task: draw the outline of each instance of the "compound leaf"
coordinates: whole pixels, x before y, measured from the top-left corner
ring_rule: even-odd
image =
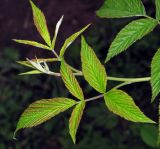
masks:
[[[133,100],[128,94],[123,91],[119,90],[111,90],[104,95],[105,103],[109,110],[118,115],[126,119],[127,120],[135,122],[151,123],[155,123],[155,122],[151,120],[151,119],[144,115],[142,111],[137,107]]]
[[[87,43],[84,38],[85,37],[82,37],[81,44],[81,55],[82,67],[82,71],[84,75],[85,80],[95,89],[99,92],[101,93],[105,93],[106,91],[107,77],[105,69],[103,65],[102,65],[92,49]]]
[[[51,47],[51,41],[50,36],[46,22],[45,16],[44,15],[42,11],[30,0],[30,2],[32,9],[33,13],[33,17],[34,23],[37,29],[41,36],[47,44]]]
[[[155,0],[156,6],[156,19],[159,20],[160,20],[160,0]]]
[[[61,62],[61,66],[60,71],[61,75],[66,87],[67,87],[67,88],[71,93],[73,95],[77,98],[81,100],[84,100],[84,96],[81,88],[78,82],[72,72],[70,68],[64,61],[63,59]]]
[[[37,42],[33,41],[25,40],[20,40],[14,39],[12,40],[18,43],[29,45],[40,48],[48,50],[51,50],[51,48],[47,46]]]
[[[75,144],[76,141],[76,135],[79,124],[82,117],[85,106],[85,103],[86,102],[82,101],[78,103],[74,109],[71,115],[69,122],[69,131],[72,139]]]
[[[83,28],[79,31],[75,33],[66,39],[66,40],[62,47],[60,53],[60,55],[62,58],[67,48],[74,42],[76,38],[86,30],[90,25],[89,23],[88,25]]]
[[[154,56],[152,60],[151,67],[151,79],[152,93],[152,102],[154,101],[156,97],[160,92],[160,49],[159,49]]]
[[[31,104],[23,113],[20,118],[18,122],[17,127],[15,131],[15,133],[19,130],[23,128],[27,128],[36,126],[50,119],[55,116],[71,107],[77,103],[74,100],[66,98],[54,98],[52,99],[45,99],[39,100]]]
[[[107,18],[121,18],[125,17],[140,16],[144,16],[146,14],[145,9],[142,2],[140,1],[142,0],[105,0],[105,1],[101,8],[97,11],[97,15],[100,17]]]
[[[110,59],[124,51],[128,48],[135,42],[143,37],[147,34],[151,32],[156,26],[157,25],[157,21],[153,19],[138,19],[140,20],[133,21],[123,28],[118,34],[112,43],[109,49],[109,51],[105,62],[109,61]]]

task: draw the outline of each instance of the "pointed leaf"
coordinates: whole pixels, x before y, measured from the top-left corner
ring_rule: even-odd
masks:
[[[160,92],[160,49],[159,49],[154,56],[152,60],[151,67],[151,79],[152,93],[152,102],[154,101],[156,97]]]
[[[105,1],[101,8],[97,11],[97,15],[100,17],[107,18],[121,18],[125,17],[140,16],[144,16],[146,14],[145,9],[142,2],[140,1],[142,0],[105,0]]]
[[[62,78],[65,84],[65,85],[69,91],[70,91],[72,95],[81,100],[84,100],[84,96],[81,88],[78,82],[72,72],[70,68],[64,61],[63,59],[61,62],[61,66],[60,71]]]
[[[155,0],[156,6],[156,19],[159,20],[160,20],[160,0]]]
[[[63,20],[63,16],[64,17],[63,15],[57,23],[54,35],[52,42],[52,48],[54,51],[56,39],[58,34],[59,28]]]
[[[38,70],[33,70],[26,72],[18,74],[20,75],[30,75],[36,74],[40,74],[44,73]]]
[[[55,116],[71,107],[77,103],[74,100],[66,98],[54,98],[52,99],[44,99],[37,101],[33,103],[25,110],[21,116],[17,125],[17,127],[15,133],[19,130],[23,128],[27,128],[36,126],[50,119]]]
[[[67,38],[61,49],[60,54],[60,55],[62,58],[67,48],[74,42],[76,38],[86,30],[90,25],[90,24],[86,26],[78,32],[74,33],[74,34]]]
[[[33,16],[34,23],[38,31],[42,37],[49,46],[51,46],[50,34],[49,33],[47,26],[45,17],[42,11],[30,0],[31,6],[32,6]]]
[[[85,37],[82,37],[81,44],[81,55],[82,67],[82,71],[84,75],[85,80],[95,89],[99,92],[101,93],[105,93],[106,91],[107,76],[106,73],[104,66],[102,65],[92,49],[87,43],[84,38]]]
[[[106,62],[110,60],[110,59],[124,51],[128,48],[135,42],[143,37],[147,34],[151,32],[156,26],[157,25],[157,21],[153,19],[141,19],[139,20],[133,21],[123,28],[118,34],[112,43],[109,49],[108,56],[107,54]]]
[[[155,122],[151,120],[151,119],[144,115],[142,111],[137,107],[133,100],[128,94],[123,91],[119,90],[112,90],[108,92],[104,95],[104,97],[106,105],[107,106],[109,110],[118,115],[126,119],[127,120],[135,122],[150,123],[155,123]]]
[[[51,50],[51,48],[47,46],[37,42],[33,41],[25,40],[20,40],[14,39],[12,40],[18,43],[29,45],[40,48],[48,50]]]
[[[75,144],[76,142],[76,135],[78,127],[79,127],[80,121],[82,117],[85,106],[85,102],[83,101],[82,101],[78,103],[74,109],[71,115],[69,122],[69,131],[72,139]]]

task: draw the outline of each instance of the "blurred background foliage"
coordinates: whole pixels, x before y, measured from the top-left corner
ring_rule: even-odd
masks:
[[[13,38],[41,40],[33,25],[31,9],[27,0],[0,0],[0,29],[1,33],[0,42],[0,126],[0,149],[76,149],[152,149],[156,148],[157,128],[155,125],[134,124],[122,119],[111,113],[106,108],[103,99],[91,102],[88,104],[77,135],[78,144],[74,146],[71,140],[68,131],[68,119],[71,112],[70,110],[37,127],[20,131],[17,136],[17,140],[12,139],[17,122],[20,115],[26,107],[34,101],[45,98],[61,97],[65,96],[72,97],[67,91],[63,84],[61,78],[43,75],[19,76],[18,74],[28,70],[15,62],[26,58],[24,57],[32,58],[36,55],[38,58],[45,57],[52,57],[51,53],[31,47],[26,46],[13,43],[11,40]],[[61,27],[56,47],[57,53],[65,38],[85,25],[91,22],[93,24],[85,34],[87,40],[94,49],[98,57],[104,62],[108,47],[122,27],[135,18],[129,19],[100,19],[96,17],[95,12],[102,4],[104,0],[70,0],[70,3],[66,0],[42,1],[33,1],[43,10],[46,15],[49,28],[52,34],[56,23],[62,14],[66,15]],[[160,45],[159,32],[160,28],[158,26],[153,32],[135,44],[126,52],[115,58],[105,65],[109,76],[110,75],[117,77],[141,77],[150,75],[150,63],[153,55]],[[144,112],[148,116],[158,122],[158,107],[156,102],[152,104],[150,103],[151,93],[151,89],[149,83],[138,83],[122,88],[126,91],[133,97],[136,103]],[[68,50],[65,56],[66,60],[72,65],[81,69],[79,52],[80,50],[80,40],[78,39]],[[98,95],[82,78],[78,78],[87,98]],[[143,1],[149,15],[154,16],[154,0],[145,0]],[[58,72],[59,68],[58,63],[52,63],[50,67]],[[116,84],[115,82],[108,82],[108,90]]]

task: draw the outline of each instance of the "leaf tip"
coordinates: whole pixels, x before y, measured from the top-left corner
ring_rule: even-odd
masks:
[[[76,144],[76,138],[75,137],[71,135],[72,140],[74,144],[75,146]]]
[[[152,95],[151,102],[152,104],[154,102],[155,98],[156,97]]]
[[[15,39],[11,39],[12,41],[17,42],[19,40]]]
[[[29,2],[33,8],[34,4],[35,5],[32,0],[29,0]]]

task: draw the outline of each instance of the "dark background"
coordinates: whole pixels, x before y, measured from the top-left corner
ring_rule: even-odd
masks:
[[[11,39],[15,38],[20,39],[25,39],[43,42],[36,30],[33,23],[31,8],[27,0],[1,0],[0,3],[0,149],[76,149],[152,149],[153,147],[147,145],[143,140],[141,136],[141,130],[146,126],[143,124],[137,124],[126,121],[108,111],[104,104],[103,99],[90,102],[87,106],[77,134],[77,146],[73,145],[68,132],[68,121],[71,111],[66,112],[37,127],[20,131],[17,135],[17,140],[12,139],[17,122],[20,115],[26,107],[34,101],[45,98],[62,97],[62,96],[71,97],[61,79],[51,76],[42,75],[22,76],[18,76],[19,73],[29,70],[21,66],[16,63],[17,60],[24,60],[26,57],[34,59],[35,55],[39,58],[44,57],[53,57],[51,53],[40,49],[14,43]],[[96,16],[95,11],[103,4],[103,0],[46,0],[35,0],[36,5],[42,9],[46,17],[50,33],[53,35],[55,26],[60,17],[64,14],[64,20],[61,27],[56,44],[56,51],[58,52],[65,39],[70,35],[83,27],[89,23],[93,24],[84,34],[88,42],[94,49],[97,55],[103,64],[105,59],[109,46],[121,28],[131,21],[138,18],[116,19],[101,19]],[[139,77],[150,76],[150,62],[155,52],[159,47],[159,26],[153,32],[129,48],[129,50],[113,59],[105,65],[108,75],[118,77]],[[150,83],[138,83],[121,88],[131,95],[136,103],[144,112],[148,116],[158,122],[158,102],[150,104],[151,92]],[[81,70],[79,53],[80,49],[80,41],[78,38],[67,51],[65,57],[68,63]],[[81,78],[78,79],[85,93],[86,98],[95,96],[98,94]],[[154,17],[155,13],[154,1],[148,0],[143,1],[149,15]],[[59,67],[58,63],[52,63],[51,68],[58,71]],[[108,90],[116,84],[115,82],[109,82],[107,86]]]

